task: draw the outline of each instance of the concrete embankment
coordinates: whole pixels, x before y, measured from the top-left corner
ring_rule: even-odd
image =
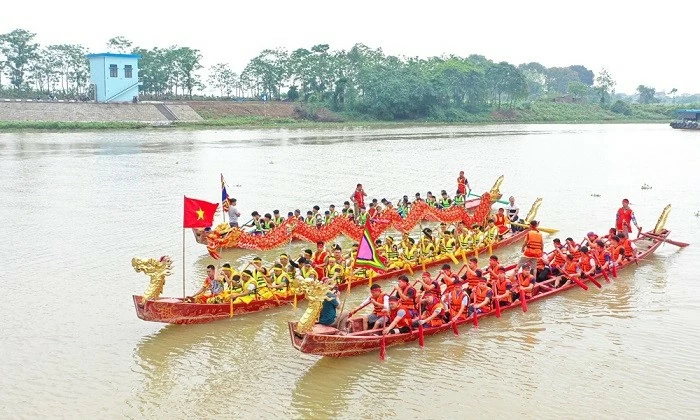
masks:
[[[202,117],[186,103],[170,104],[172,103],[107,104],[72,102],[9,101],[0,101],[0,121],[13,122],[126,122],[160,124],[168,124],[174,121],[201,121]]]

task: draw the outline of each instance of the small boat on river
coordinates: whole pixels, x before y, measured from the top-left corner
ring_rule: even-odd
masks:
[[[677,120],[670,123],[670,126],[675,129],[696,130],[700,129],[700,109],[684,109],[676,111],[678,115]]]

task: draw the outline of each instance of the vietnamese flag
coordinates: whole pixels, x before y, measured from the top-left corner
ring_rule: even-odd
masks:
[[[201,228],[212,227],[214,216],[219,204],[215,203],[211,203],[206,201],[189,198],[185,196],[184,199],[184,207],[183,228]]]

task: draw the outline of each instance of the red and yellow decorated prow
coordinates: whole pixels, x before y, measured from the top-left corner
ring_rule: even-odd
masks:
[[[196,199],[189,198],[185,196],[184,201],[183,228],[204,228],[212,226],[215,213],[218,207],[218,204]]]
[[[284,245],[294,238],[310,242],[328,242],[339,236],[344,235],[357,241],[361,238],[366,226],[359,226],[347,218],[343,217],[338,217],[328,224],[319,228],[307,225],[297,220],[288,219],[264,235],[253,235],[236,228],[228,229],[221,231],[215,230],[210,233],[208,239],[208,247],[212,249],[225,248],[240,248],[260,250],[268,250]],[[407,232],[413,229],[422,220],[437,221],[449,223],[462,221],[468,226],[475,224],[482,224],[489,216],[492,203],[490,193],[484,193],[481,198],[472,201],[473,205],[464,207],[452,207],[444,210],[431,207],[424,202],[414,203],[406,218],[402,218],[395,209],[385,210],[369,227],[370,236],[375,239],[388,229],[392,228],[402,232]]]

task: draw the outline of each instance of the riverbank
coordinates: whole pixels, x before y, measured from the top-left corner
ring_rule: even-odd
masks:
[[[418,120],[384,121],[372,120],[360,115],[351,115],[330,112],[324,108],[312,108],[293,103],[283,102],[264,103],[260,102],[240,103],[206,101],[176,105],[182,108],[191,108],[200,118],[186,120],[116,121],[45,121],[35,120],[13,121],[0,121],[0,131],[43,130],[55,131],[70,130],[113,130],[178,128],[183,129],[226,128],[331,128],[354,127],[382,127],[428,125],[453,125],[517,123],[542,124],[621,123],[666,123],[673,119],[673,111],[679,106],[659,105],[629,105],[626,113],[617,113],[596,104],[568,104],[544,102],[529,103],[517,108],[472,114],[459,110],[445,110],[435,118]]]

